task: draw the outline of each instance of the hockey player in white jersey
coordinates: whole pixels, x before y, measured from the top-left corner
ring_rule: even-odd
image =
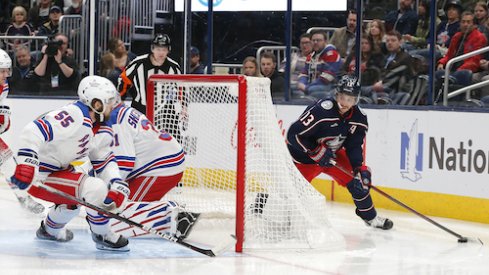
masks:
[[[174,235],[183,240],[189,233],[200,214],[187,212],[177,203],[169,201],[160,201],[166,193],[178,184],[183,176],[185,155],[183,149],[176,139],[166,132],[157,130],[145,115],[133,108],[120,103],[112,112],[109,122],[114,132],[113,149],[120,171],[123,180],[128,182],[130,190],[130,200],[127,209],[121,214],[133,218],[137,221],[143,223],[150,220],[154,229]],[[146,233],[114,220],[113,225],[116,231],[128,236],[137,236]],[[108,139],[109,135],[97,135],[96,139]],[[163,218],[156,218],[156,213]],[[143,204],[130,202],[144,202]],[[156,202],[147,204],[145,202]]]
[[[65,199],[39,188],[36,184],[45,184],[64,192],[110,211],[117,213],[123,209],[129,193],[129,189],[126,182],[122,181],[116,161],[110,147],[110,143],[104,144],[104,139],[95,140],[93,136],[102,135],[112,136],[111,128],[103,124],[109,117],[115,103],[115,86],[108,80],[98,76],[88,76],[81,81],[78,88],[79,101],[73,103],[52,111],[25,126],[19,138],[19,149],[17,155],[17,165],[11,181],[21,189],[25,189],[30,186],[28,193],[36,197],[56,204],[51,209],[36,233],[38,238],[62,242],[70,241],[73,237],[73,233],[64,226],[79,214],[79,207],[76,202]],[[92,238],[98,249],[128,251],[128,240],[124,236],[112,232],[106,218],[94,210],[87,209],[87,218],[92,234]],[[97,178],[74,170],[70,163],[74,161],[88,156],[97,174]]]
[[[8,81],[8,77],[10,77],[12,72],[12,61],[9,55],[4,50],[0,49],[0,135],[7,131],[10,127],[10,118],[11,112],[10,108],[6,102],[6,99],[10,91]],[[14,192],[15,195],[23,207],[32,212],[38,214],[44,212],[44,206],[41,204],[33,200],[25,191],[21,190],[14,185],[10,184],[10,186]],[[3,139],[1,142],[3,143]]]
[[[0,49],[0,134],[4,133],[9,129],[10,125],[10,108],[4,102],[9,92],[9,87],[7,78],[11,76],[12,70],[12,61],[8,54],[4,50]]]

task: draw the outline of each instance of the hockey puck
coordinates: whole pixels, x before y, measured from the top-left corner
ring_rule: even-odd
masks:
[[[467,243],[468,239],[466,237],[462,237],[458,239],[458,242],[461,243]]]

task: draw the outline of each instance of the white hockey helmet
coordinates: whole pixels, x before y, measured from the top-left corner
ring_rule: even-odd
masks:
[[[12,61],[10,57],[7,52],[3,51],[5,50],[0,49],[0,69],[8,69],[10,73],[9,75],[11,75],[12,67]]]
[[[100,116],[100,121],[103,121],[104,115],[108,105],[112,107],[116,104],[117,96],[118,92],[112,82],[106,78],[94,75],[95,76],[88,76],[82,79],[78,87],[78,93],[79,99],[82,103],[91,108],[94,112]],[[95,109],[92,105],[94,100],[99,100],[103,103],[103,107],[101,111]]]

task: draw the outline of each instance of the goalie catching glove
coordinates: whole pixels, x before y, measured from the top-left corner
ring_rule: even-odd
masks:
[[[127,202],[130,192],[128,185],[126,182],[119,180],[114,180],[111,185],[107,195],[103,203],[103,208],[113,213],[117,214],[123,211]]]
[[[37,169],[39,164],[37,157],[37,155],[33,155],[28,157],[24,156],[18,156],[17,160],[19,164],[16,167],[14,175],[11,177],[10,181],[17,186],[22,190],[26,189],[32,183]]]

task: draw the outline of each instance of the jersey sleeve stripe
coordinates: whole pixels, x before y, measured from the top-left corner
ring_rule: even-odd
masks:
[[[92,161],[92,165],[94,169],[97,173],[101,173],[108,164],[109,163],[112,161],[115,161],[115,158],[113,154],[111,154],[106,160],[102,161]]]
[[[43,134],[45,142],[46,141],[52,141],[54,136],[51,124],[47,121],[43,119],[39,119],[35,121],[34,122],[39,129],[42,134]]]
[[[120,111],[118,113],[117,120],[117,124],[121,124],[122,121],[126,114],[129,110],[129,108],[123,107],[122,107]]]
[[[83,126],[85,126],[89,128],[92,128],[92,121],[89,119],[85,117],[84,116]]]

